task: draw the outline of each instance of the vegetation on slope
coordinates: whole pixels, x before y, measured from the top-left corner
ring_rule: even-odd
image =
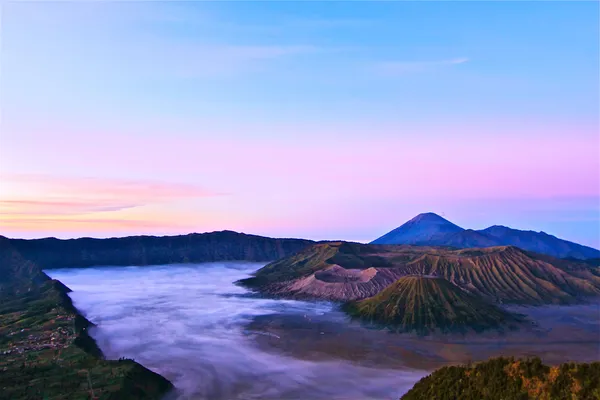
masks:
[[[520,318],[484,301],[480,298],[465,292],[443,278],[434,278],[418,276],[408,276],[402,278],[375,296],[356,302],[347,303],[344,308],[352,316],[371,322],[384,325],[392,329],[400,331],[415,331],[421,334],[426,334],[438,330],[444,332],[457,331],[464,332],[468,330],[482,331],[488,329],[499,329],[519,322]]]
[[[375,269],[397,277],[413,275],[442,277],[468,292],[483,297],[492,302],[535,305],[577,303],[587,296],[600,296],[600,268],[580,261],[565,260],[523,251],[512,246],[476,249],[454,250],[439,248],[412,246],[367,245],[355,243],[333,242],[313,245],[294,255],[269,264],[258,271],[254,276],[239,283],[267,292],[282,295],[297,295],[292,291],[293,285],[284,285],[336,265],[349,269]],[[321,294],[329,287],[332,292],[339,289],[340,283],[319,282]]]
[[[418,259],[406,264],[403,268],[413,274],[441,276],[472,293],[497,302],[506,303],[539,305],[544,304],[565,304],[579,302],[583,296],[600,296],[600,268],[594,268],[587,264],[562,260],[547,256],[525,252],[517,248],[509,246],[492,248],[460,250],[437,254],[425,254]]]
[[[512,358],[496,358],[471,366],[454,366],[441,368],[417,382],[411,390],[402,396],[401,400],[453,400],[457,399],[466,400],[526,400],[530,399],[543,400],[587,400],[600,399],[600,361],[588,364],[580,363],[567,363],[552,367],[544,365],[538,357],[526,360],[516,360]]]
[[[51,280],[32,263],[21,257],[8,241],[0,238],[0,247],[4,256],[0,260],[0,348],[0,399],[21,400],[40,399],[159,399],[172,388],[171,383],[159,375],[130,360],[111,361],[102,359],[102,353],[88,333],[91,324],[77,312],[67,294],[69,289],[57,281]]]
[[[172,387],[170,382],[131,360],[110,361],[101,359],[101,353],[93,340],[87,333],[89,322],[79,315],[72,306],[63,285],[56,281],[48,281],[34,290],[14,296],[1,302],[0,313],[0,399],[83,399],[87,398],[110,399],[159,399]]]
[[[239,283],[246,286],[256,288],[267,288],[271,285],[289,281],[307,276],[336,264],[341,265],[349,269],[365,269],[372,266],[387,267],[392,265],[385,258],[381,257],[372,248],[357,243],[345,242],[320,243],[309,246],[295,254],[271,263],[260,269],[256,272],[254,277],[240,280]]]

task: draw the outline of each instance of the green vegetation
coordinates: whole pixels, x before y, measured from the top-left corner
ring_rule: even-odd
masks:
[[[400,279],[375,296],[356,302],[347,303],[344,308],[350,315],[367,321],[383,325],[397,331],[415,331],[421,334],[425,334],[436,331],[448,332],[453,331],[465,332],[469,330],[482,331],[488,329],[499,329],[518,323],[520,318],[460,289],[445,279],[416,276],[408,276]]]
[[[496,358],[471,366],[454,366],[441,368],[416,383],[412,389],[403,396],[400,400],[525,400],[529,399],[544,400],[587,400],[600,399],[600,361],[588,364],[580,363],[567,363],[552,367],[544,365],[538,357],[526,360],[516,360],[512,358]]]
[[[338,253],[340,242],[334,243],[324,243],[311,246],[293,255],[271,263],[260,269],[256,272],[254,277],[245,279],[238,281],[242,285],[255,288],[266,287],[270,285],[287,281],[301,277],[306,276],[323,269],[332,264],[331,258]]]
[[[131,360],[110,361],[99,358],[101,354],[94,341],[87,333],[89,322],[79,315],[72,306],[62,284],[56,281],[47,281],[38,288],[2,301],[0,308],[0,399],[158,399],[173,386],[168,381]]]
[[[273,262],[258,270],[254,277],[241,280],[237,283],[248,287],[267,290],[270,286],[308,276],[314,273],[336,264],[346,268],[363,269],[374,267],[384,268],[393,266],[387,259],[378,255],[378,249],[374,246],[367,246],[356,243],[346,242],[329,242],[315,244],[304,249],[297,253]]]
[[[517,328],[523,318],[500,309],[499,304],[541,305],[546,304],[572,304],[584,301],[586,297],[600,296],[600,267],[576,260],[557,259],[550,256],[527,252],[511,246],[457,250],[444,248],[399,245],[370,245],[342,242],[317,243],[296,254],[269,264],[256,272],[254,277],[238,281],[243,285],[272,295],[329,299],[342,301],[359,300],[345,304],[344,308],[350,315],[400,331],[416,331],[420,333],[496,329],[500,330]]]
[[[7,242],[0,239],[0,275],[2,279],[0,283],[0,400],[59,399],[159,399],[172,388],[171,383],[159,375],[130,360],[111,361],[102,359],[102,353],[88,333],[91,323],[78,313],[67,294],[69,289],[57,281],[51,280],[32,263],[23,259]]]

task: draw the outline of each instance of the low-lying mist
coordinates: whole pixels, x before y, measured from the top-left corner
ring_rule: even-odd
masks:
[[[178,397],[182,399],[338,399],[351,400],[374,399],[397,399],[426,373],[418,370],[369,368],[336,358],[317,361],[295,358],[261,350],[255,344],[254,336],[265,333],[249,331],[250,322],[256,317],[273,314],[315,316],[331,313],[334,307],[331,303],[265,299],[252,295],[245,289],[232,284],[237,280],[246,277],[263,264],[230,262],[209,264],[142,267],[119,267],[52,270],[47,273],[74,290],[70,295],[76,306],[90,320],[99,326],[91,332],[108,359],[131,358],[171,380],[178,390]]]

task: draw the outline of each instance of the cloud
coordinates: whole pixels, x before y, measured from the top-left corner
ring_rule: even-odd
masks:
[[[468,58],[463,57],[461,58],[455,58],[446,60],[430,61],[388,61],[376,63],[374,67],[377,72],[387,75],[402,75],[410,73],[425,72],[436,68],[461,64],[468,62]]]
[[[162,203],[180,199],[184,199],[210,197],[223,195],[194,185],[179,183],[138,180],[73,177],[60,177],[48,175],[18,174],[2,174],[3,190],[0,194],[0,215],[42,215],[47,216],[70,215],[113,212],[142,206],[150,204]]]
[[[190,224],[186,225],[176,221],[160,221],[120,218],[101,219],[91,218],[76,218],[24,217],[26,218],[10,219],[0,218],[0,228],[4,234],[12,237],[35,238],[51,236],[67,238],[88,236],[97,237],[107,237],[142,234],[173,234],[188,233],[196,230],[194,226]]]
[[[108,200],[92,200],[82,199],[73,201],[73,200],[0,200],[0,215],[36,215],[49,213],[57,215],[85,214],[89,213],[117,211],[136,207],[140,204],[116,204]]]

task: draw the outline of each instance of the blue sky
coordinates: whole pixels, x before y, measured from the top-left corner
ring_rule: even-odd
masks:
[[[423,211],[445,212],[448,218],[461,225],[478,228],[501,223],[519,228],[540,230],[599,247],[599,50],[598,3],[590,2],[247,2],[173,2],[9,3],[2,6],[2,121],[0,171],[12,183],[0,188],[0,200],[31,207],[31,197],[47,202],[45,211],[7,209],[11,220],[0,227],[17,235],[99,235],[236,229],[271,235],[368,240]],[[99,197],[81,181],[101,178],[103,190],[119,200],[124,181],[158,185],[161,201],[154,202],[146,192],[126,195],[131,207],[110,213],[87,211],[70,187],[84,188],[86,197]],[[51,210],[75,197],[79,214]],[[171,184],[185,198],[166,196]],[[190,185],[203,189],[187,191],[176,185]],[[48,189],[46,182],[59,182]]]

